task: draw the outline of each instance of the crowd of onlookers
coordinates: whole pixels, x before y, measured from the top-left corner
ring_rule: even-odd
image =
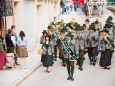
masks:
[[[102,12],[104,3],[102,0],[96,1],[97,0],[92,1],[86,0],[61,0],[60,3],[61,13],[64,14],[70,14],[70,12],[75,12],[73,11],[77,12],[77,8],[81,8],[81,9],[86,16],[87,18],[87,16],[91,18],[93,13],[93,10],[97,10],[98,16],[101,17],[102,16]]]
[[[0,43],[1,47],[0,45],[1,52],[5,54],[6,58],[6,63],[8,63],[4,65],[7,66],[8,66],[8,64],[15,66],[14,67],[15,69],[16,65],[21,67],[19,68],[25,68],[26,66],[25,67],[26,63],[26,57],[28,56],[27,47],[27,41],[26,36],[24,32],[25,31],[20,31],[19,35],[17,34],[16,29],[14,25],[12,25],[10,29],[8,29],[6,33],[4,39],[1,35],[0,38]],[[14,58],[13,61],[9,59],[8,58],[12,57],[9,55],[13,54],[12,58]],[[14,65],[13,63],[14,60]]]
[[[61,0],[60,2],[61,12],[62,14],[66,13],[67,14],[71,13],[69,12],[77,11],[78,5],[78,1],[76,0]]]

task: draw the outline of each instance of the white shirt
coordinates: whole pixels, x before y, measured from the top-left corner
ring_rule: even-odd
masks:
[[[70,6],[71,2],[70,0],[66,0],[66,6]]]
[[[11,40],[12,40],[14,46],[16,46],[16,43],[15,36],[11,36]]]
[[[22,41],[21,37],[18,37],[17,44],[19,46],[27,46],[27,40],[25,36]]]

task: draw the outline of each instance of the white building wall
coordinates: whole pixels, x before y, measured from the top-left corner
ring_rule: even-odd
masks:
[[[55,12],[57,16],[59,13],[55,11],[60,10],[59,8],[58,10],[58,5],[54,10],[54,5],[55,5],[53,1],[51,0],[43,0],[39,3],[41,4],[37,4],[37,0],[19,0],[19,2],[16,2],[15,5],[14,11],[15,19],[15,23],[18,35],[19,33],[22,29],[25,33],[27,37],[28,41],[28,50],[30,51],[34,49],[36,44],[36,40],[37,41],[39,40],[41,35],[42,35],[42,32],[45,28],[45,31],[50,23],[51,22],[55,19],[54,18]],[[10,27],[12,24],[12,17],[8,17],[7,19],[7,23],[8,23],[7,27]]]
[[[37,40],[36,39],[36,6],[34,2],[35,1],[26,0],[22,0],[24,1],[23,6],[24,11],[23,9],[24,19],[24,27],[23,28],[27,36],[28,42],[28,49],[30,50],[34,49],[35,46],[32,45],[36,45],[35,44]]]
[[[17,32],[18,35],[20,31],[23,30],[24,26],[24,22],[23,18],[24,20],[23,14],[24,16],[23,11],[23,0],[19,0],[21,1],[19,2],[14,3],[14,10],[15,24]]]

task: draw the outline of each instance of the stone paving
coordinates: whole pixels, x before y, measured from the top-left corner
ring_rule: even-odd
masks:
[[[89,60],[87,54],[85,56],[86,59],[84,63],[84,69],[83,71],[79,71],[78,68],[78,66],[75,66],[74,81],[68,81],[67,79],[68,75],[66,69],[67,68],[62,67],[61,64],[61,60],[56,61],[54,65],[51,69],[51,72],[49,74],[45,72],[46,68],[42,67],[41,67],[25,80],[18,86],[115,86],[115,60],[114,56],[115,58],[115,52],[112,59],[112,65],[110,67],[112,68],[109,70],[105,70],[99,67],[101,66],[99,66],[100,54],[98,57],[96,66],[93,66],[89,65]],[[78,24],[83,24],[85,19],[85,17],[82,12],[79,8],[77,13],[73,12],[72,14],[68,15],[62,15],[61,14],[60,19],[64,19],[66,23],[67,22],[71,21],[72,18],[74,18],[80,23]],[[103,25],[105,22],[107,17],[111,15],[113,16],[113,14],[109,11],[105,9],[104,8],[104,13],[102,18],[100,18],[100,21],[104,22]],[[97,18],[95,15],[94,17],[89,20],[93,21]]]

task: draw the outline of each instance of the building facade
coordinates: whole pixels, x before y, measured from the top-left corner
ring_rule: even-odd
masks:
[[[12,26],[10,25],[15,25],[16,27],[17,35],[22,30],[24,31],[27,37],[28,43],[28,50],[31,51],[35,48],[36,42],[39,41],[40,37],[43,34],[41,33],[45,28],[46,30],[49,23],[53,21],[57,21],[58,17],[60,13],[60,4],[59,0],[13,0],[13,5],[14,15],[12,16],[8,16],[7,19],[7,29],[8,29]]]

